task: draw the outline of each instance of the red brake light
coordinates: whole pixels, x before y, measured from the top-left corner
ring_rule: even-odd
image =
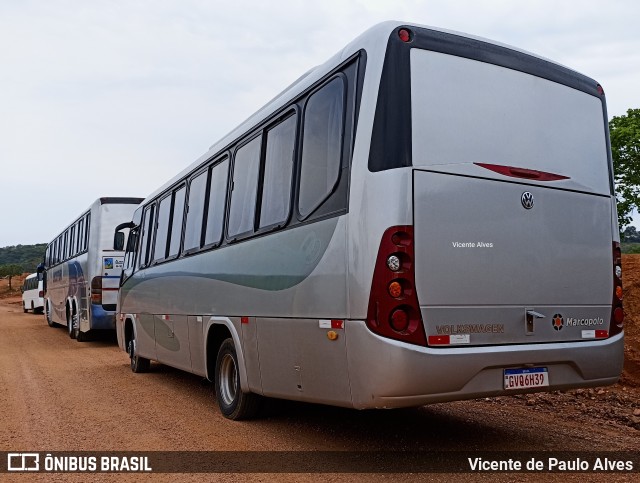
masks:
[[[530,169],[510,166],[485,163],[476,163],[474,164],[483,168],[496,172],[505,176],[513,177],[517,178],[530,179],[538,181],[554,181],[570,179],[569,177],[553,173]]]
[[[95,276],[91,281],[91,300],[92,304],[102,305],[102,276]]]
[[[617,242],[613,242],[613,251],[612,255],[613,259],[613,287],[611,319],[609,332],[609,336],[613,336],[622,332],[624,327],[624,313],[622,299],[623,292],[622,288],[621,271],[621,253],[620,244]]]
[[[394,226],[385,231],[381,240],[373,276],[367,318],[367,325],[372,332],[382,336],[426,347],[427,343],[416,292],[413,288],[415,284],[414,265],[413,226]],[[391,255],[399,256],[402,262],[398,270],[393,270],[387,262]]]
[[[412,36],[410,30],[406,29],[403,28],[398,31],[398,35],[401,41],[405,42],[405,43],[410,41]]]

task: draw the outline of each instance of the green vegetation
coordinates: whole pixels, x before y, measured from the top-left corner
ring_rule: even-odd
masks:
[[[617,203],[619,224],[621,229],[630,224],[632,219],[632,210],[640,208],[640,109],[629,109],[626,115],[616,116],[609,122],[609,126],[617,196]]]
[[[635,242],[631,243],[623,243],[625,242],[621,243],[621,252],[625,254],[640,254],[640,243]]]
[[[21,272],[27,272],[31,273],[36,271],[37,266],[43,261],[44,253],[46,249],[46,244],[29,245],[19,245],[0,248],[0,266],[13,265],[17,265],[21,267]]]

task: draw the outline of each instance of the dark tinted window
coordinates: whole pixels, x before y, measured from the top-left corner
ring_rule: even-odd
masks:
[[[75,256],[76,252],[76,242],[77,244],[76,235],[76,230],[75,225],[71,227],[70,234],[70,256]]]
[[[136,249],[137,247],[138,229],[135,230],[131,230],[128,237],[127,242],[125,254],[124,264],[124,268],[127,269],[133,268]]]
[[[338,181],[341,164],[342,136],[343,131],[344,89],[344,84],[341,78],[335,78],[310,97],[305,107],[303,133],[300,187],[298,206],[300,214],[305,217],[312,213],[330,194]]]
[[[233,179],[229,215],[228,232],[230,238],[253,230],[254,226],[255,213],[261,144],[262,137],[257,137],[237,150],[234,160]]]
[[[292,115],[271,129],[267,133],[261,207],[259,227],[269,226],[285,222],[289,216],[291,184],[296,128],[296,117]]]
[[[186,190],[184,186],[174,192],[173,212],[171,230],[171,234],[169,244],[169,251],[168,256],[170,257],[179,254],[181,238],[184,213],[184,206]]]
[[[83,246],[83,250],[89,249],[88,248],[90,234],[91,220],[91,218],[90,213],[86,215],[85,228],[85,236]]]
[[[153,261],[157,260],[164,259],[166,255],[167,242],[171,207],[171,196],[169,195],[160,201],[158,212],[158,218],[156,226],[156,235],[154,248]]]
[[[145,208],[143,217],[141,242],[140,251],[140,256],[138,260],[138,266],[145,266],[148,264],[150,257],[150,247],[153,233],[154,211],[154,205]]]
[[[201,239],[207,178],[208,173],[205,171],[191,180],[189,191],[189,195],[187,219],[186,223],[184,239],[184,251],[200,247]]]
[[[82,252],[83,250],[84,230],[84,219],[80,219],[78,225],[78,243],[77,241],[78,252]]]
[[[64,238],[63,259],[67,259],[69,255],[69,244],[68,240],[69,236],[68,230],[67,229],[64,233]]]
[[[205,245],[220,243],[222,236],[226,195],[227,191],[228,169],[229,161],[226,159],[213,167],[211,171],[211,178],[209,186],[209,201],[207,213],[206,231],[205,238]]]

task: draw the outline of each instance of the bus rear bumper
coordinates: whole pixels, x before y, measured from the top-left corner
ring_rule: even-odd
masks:
[[[615,383],[621,374],[623,363],[623,333],[602,341],[572,342],[544,344],[441,348],[420,347],[377,336],[368,329],[363,321],[348,321],[345,326],[347,341],[347,354],[353,406],[357,408],[391,408],[416,406],[440,402],[541,391],[565,390],[573,388],[609,385]],[[503,390],[504,368],[531,367],[547,367],[549,374],[549,386],[541,389]]]
[[[115,312],[111,311],[105,311],[101,305],[91,304],[91,317],[90,330],[115,330]]]

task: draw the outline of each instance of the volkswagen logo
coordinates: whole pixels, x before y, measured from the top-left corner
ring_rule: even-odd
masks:
[[[533,195],[529,192],[527,191],[522,194],[521,199],[522,206],[526,209],[530,209],[533,208],[534,204],[534,200]]]

